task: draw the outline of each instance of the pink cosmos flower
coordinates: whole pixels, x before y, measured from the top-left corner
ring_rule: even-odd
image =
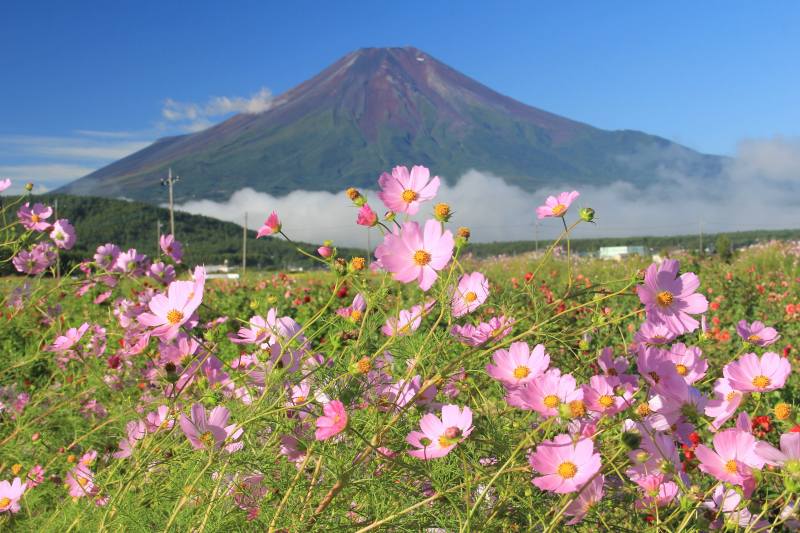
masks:
[[[399,213],[405,213],[409,215],[415,215],[419,210],[421,202],[428,201],[435,197],[440,185],[440,180],[438,176],[431,179],[429,169],[423,166],[413,166],[410,173],[406,166],[397,166],[392,169],[391,175],[385,172],[380,176],[378,182],[382,190],[377,193],[379,197],[390,210]]]
[[[353,301],[349,307],[341,308],[336,311],[337,315],[353,320],[355,322],[360,322],[361,319],[366,308],[366,301],[362,293],[357,293],[353,300]]]
[[[712,495],[712,499],[703,502],[703,506],[713,512],[722,514],[722,520],[715,520],[711,525],[717,529],[721,529],[725,523],[730,524],[734,529],[745,528],[752,522],[752,514],[747,508],[740,505],[742,500],[741,494],[732,488],[727,488],[722,484],[718,484],[715,489]]]
[[[53,224],[51,233],[49,235],[58,248],[69,250],[73,247],[76,241],[76,233],[74,228],[67,219],[59,219]]]
[[[745,354],[735,361],[727,364],[723,369],[723,374],[729,381],[732,388],[742,392],[765,392],[779,389],[783,387],[791,371],[791,366],[788,360],[772,352],[765,352],[760,359],[754,352]]]
[[[348,415],[342,402],[338,400],[333,400],[323,406],[324,415],[317,418],[315,436],[316,440],[326,440],[342,432],[345,428],[348,422]]]
[[[10,187],[12,183],[10,179],[2,179],[4,180],[0,180],[0,192],[4,191]]]
[[[422,318],[428,313],[435,303],[435,300],[430,299],[423,305],[416,305],[408,310],[401,310],[397,317],[389,317],[381,329],[382,334],[389,336],[400,336],[407,335],[418,329],[421,323]]]
[[[40,242],[28,250],[23,250],[13,257],[12,262],[17,271],[30,275],[37,275],[43,272],[54,263],[57,258],[55,251],[51,244],[47,242]]]
[[[161,261],[151,264],[147,274],[150,277],[164,285],[168,285],[176,279],[176,273],[173,265],[168,265]]]
[[[458,325],[453,326],[450,334],[463,343],[469,346],[479,346],[489,341],[496,341],[501,339],[508,335],[511,331],[515,320],[509,317],[501,316],[494,317],[488,322],[481,323],[476,326],[468,324],[462,326]]]
[[[557,197],[553,196],[549,196],[546,200],[544,205],[537,207],[536,212],[539,219],[550,217],[563,217],[566,213],[572,202],[579,197],[579,193],[576,190],[571,192],[562,192]]]
[[[161,235],[159,241],[162,252],[171,258],[177,263],[181,263],[183,255],[182,244],[171,234],[166,235]]]
[[[687,384],[691,384],[703,378],[706,374],[708,367],[707,361],[701,357],[702,353],[700,348],[687,346],[683,343],[676,343],[669,348],[668,354],[669,358],[675,365],[677,373],[685,380]]]
[[[737,325],[737,332],[740,337],[751,344],[761,347],[770,345],[777,341],[780,336],[774,328],[765,326],[761,321],[755,321],[749,325],[746,320],[740,320]]]
[[[154,411],[147,414],[145,418],[145,424],[147,432],[154,433],[160,430],[168,430],[172,428],[174,424],[174,419],[170,414],[170,408],[166,405],[161,405]]]
[[[50,224],[45,220],[53,214],[52,208],[37,202],[31,209],[29,202],[26,202],[18,211],[18,217],[23,226],[28,230],[42,232],[50,229]]]
[[[578,491],[599,472],[601,465],[601,458],[599,453],[594,453],[593,443],[591,439],[581,439],[574,443],[571,436],[562,433],[551,440],[542,442],[528,458],[532,468],[543,475],[532,480],[533,484],[542,490],[563,494]]]
[[[734,428],[722,431],[716,434],[713,439],[714,451],[702,444],[698,445],[695,451],[696,456],[700,462],[699,469],[713,476],[720,481],[731,483],[745,487],[752,483],[752,469],[761,469],[765,462],[756,452],[756,439],[749,433]]]
[[[769,465],[783,467],[790,463],[800,467],[800,433],[786,433],[780,436],[780,451],[768,443],[763,441],[757,442],[755,446],[756,453]]]
[[[368,204],[364,204],[359,210],[357,216],[357,224],[362,226],[371,227],[377,225],[378,221],[377,215],[371,208]]]
[[[506,396],[506,401],[511,405],[523,409],[536,411],[546,417],[559,416],[559,409],[562,404],[571,404],[575,402],[580,402],[582,408],[583,400],[583,390],[576,386],[575,378],[570,374],[560,374],[559,370],[554,368],[530,381],[526,386],[511,390]]]
[[[385,236],[383,242],[375,251],[375,255],[387,271],[392,273],[395,280],[405,283],[417,280],[422,290],[426,291],[431,287],[438,277],[437,271],[442,270],[447,264],[452,256],[454,245],[453,234],[448,230],[442,231],[441,223],[432,219],[427,221],[422,232],[417,222],[408,222],[404,224],[398,233],[390,233]]]
[[[234,424],[226,426],[231,412],[223,406],[215,406],[207,417],[205,408],[201,403],[192,404],[190,416],[181,413],[179,425],[194,449],[220,449],[225,443],[230,442],[225,447],[226,451],[233,452],[241,449],[243,445],[234,441],[240,437],[243,431]]]
[[[113,269],[119,255],[121,251],[119,247],[108,242],[107,244],[99,246],[93,258],[99,267],[109,270]]]
[[[119,441],[119,450],[113,454],[113,458],[126,458],[131,455],[136,444],[146,436],[147,432],[144,421],[140,420],[135,420],[130,422],[126,426],[126,430],[127,436]]]
[[[181,326],[190,320],[202,301],[205,278],[204,268],[199,266],[195,270],[195,281],[175,281],[170,284],[167,290],[167,294],[157,294],[150,299],[148,306],[151,312],[143,312],[136,318],[142,325],[154,328],[150,334],[169,342],[176,337],[180,330]]]
[[[79,498],[87,496],[94,496],[99,493],[100,488],[95,485],[94,473],[89,467],[90,462],[86,461],[79,461],[81,462],[68,472],[65,478],[65,482],[67,486],[69,495],[74,498]]]
[[[412,431],[406,436],[406,441],[417,449],[407,452],[412,456],[419,459],[428,460],[442,457],[446,455],[460,442],[469,436],[473,429],[472,422],[473,414],[470,408],[466,406],[461,408],[455,404],[443,405],[441,419],[432,413],[425,414],[420,421],[420,431]]]
[[[275,234],[280,232],[282,226],[275,211],[273,211],[258,231],[256,238],[259,238]]]
[[[620,382],[619,378],[612,376],[595,375],[590,378],[589,384],[582,386],[584,401],[588,410],[604,415],[612,416],[617,413],[626,409],[631,405],[634,392],[633,386],[628,383],[624,384]]]
[[[641,324],[639,329],[634,335],[634,342],[638,344],[647,344],[660,345],[672,342],[678,335],[670,330],[665,323],[655,323],[646,321]]]
[[[49,349],[52,351],[62,353],[72,348],[83,336],[90,326],[90,323],[84,323],[78,328],[69,328],[65,334],[57,337]]]
[[[642,477],[637,479],[636,482],[644,492],[643,497],[635,502],[636,509],[649,509],[666,506],[674,501],[679,492],[677,484],[671,481],[665,481],[664,476],[659,474]]]
[[[677,260],[665,260],[659,265],[652,263],[645,272],[644,283],[636,288],[641,301],[645,306],[647,321],[665,324],[669,330],[678,335],[696,330],[699,326],[699,322],[690,315],[705,313],[708,307],[708,302],[703,294],[696,292],[700,284],[699,278],[694,273],[685,273],[678,276],[680,264]]]
[[[458,285],[453,294],[451,302],[452,315],[457,318],[472,312],[476,309],[488,298],[489,292],[489,286],[488,281],[482,273],[478,272],[474,272],[470,274],[464,274],[460,279]]]
[[[580,522],[588,513],[592,506],[601,500],[603,496],[603,487],[605,479],[603,475],[596,476],[584,486],[575,499],[571,501],[565,510],[563,514],[574,517],[565,524],[569,525],[574,525]]]
[[[22,482],[19,477],[15,477],[11,482],[4,480],[0,481],[0,513],[6,512],[17,513],[20,509],[19,502],[26,489],[27,484]]]
[[[648,347],[640,350],[637,357],[637,368],[641,376],[657,391],[663,392],[685,388],[685,382],[678,372],[677,368],[669,357],[669,353],[657,347]]]
[[[725,378],[721,378],[716,381],[714,388],[716,397],[708,401],[705,408],[705,414],[715,418],[710,425],[714,431],[718,430],[733,416],[743,400],[744,394],[732,387],[729,380]]]
[[[550,364],[550,356],[545,351],[545,347],[541,344],[537,344],[531,352],[527,342],[513,342],[508,349],[499,349],[494,352],[493,357],[494,364],[487,364],[486,369],[488,374],[505,385],[511,387],[521,386],[531,381],[545,372]]]

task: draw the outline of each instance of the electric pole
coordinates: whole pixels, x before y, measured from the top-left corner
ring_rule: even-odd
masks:
[[[168,170],[168,178],[161,178],[161,186],[168,186],[168,202],[169,206],[170,228],[171,233],[175,238],[174,215],[173,188],[174,184],[181,180],[177,175],[173,177],[171,167]]]
[[[160,242],[161,232],[161,224],[162,226],[160,219],[158,219],[156,224],[157,228],[157,233],[156,237],[157,241],[156,246],[156,252],[155,257],[160,256],[161,252],[160,248],[161,244]]]
[[[244,214],[243,238],[242,261],[242,277],[243,279],[246,272],[246,265],[247,243],[248,219],[248,215],[246,211]]]
[[[538,225],[538,221],[535,221],[534,225],[535,241],[535,250],[537,254],[539,250]]]
[[[56,275],[57,279],[61,279],[60,258],[60,252],[57,246],[55,250],[56,252]],[[54,220],[57,221],[58,219],[58,201],[57,197],[54,201]]]
[[[699,238],[700,252],[701,256],[704,255],[703,238],[703,230],[702,221],[700,221],[699,224]]]

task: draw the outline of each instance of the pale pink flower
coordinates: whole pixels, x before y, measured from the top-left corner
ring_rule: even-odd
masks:
[[[645,306],[647,321],[665,324],[669,330],[678,335],[694,331],[699,327],[699,322],[690,315],[706,313],[708,306],[708,302],[705,296],[697,291],[700,284],[699,278],[693,273],[685,273],[679,276],[680,263],[676,260],[665,260],[659,265],[652,263],[645,272],[644,283],[637,287],[637,293],[641,301]]]
[[[490,341],[497,341],[508,335],[511,331],[515,320],[512,318],[504,316],[495,316],[487,322],[481,323],[476,326],[468,324],[462,326],[456,325],[451,329],[451,334],[461,342],[470,346],[479,346]]]
[[[6,512],[17,513],[20,509],[19,502],[27,487],[27,484],[21,481],[19,477],[15,477],[11,482],[4,480],[0,481],[0,513]]]
[[[141,314],[136,318],[142,325],[153,328],[151,334],[164,340],[169,341],[175,338],[179,332],[182,325],[193,319],[193,315],[202,301],[205,278],[205,272],[203,268],[198,266],[195,270],[195,281],[175,281],[170,284],[167,290],[167,294],[158,294],[152,297],[148,304],[150,311]]]
[[[736,529],[745,528],[752,522],[752,514],[746,507],[741,505],[742,499],[741,494],[732,488],[727,488],[722,484],[718,484],[715,488],[711,500],[704,501],[702,506],[716,513],[721,513],[723,520],[715,520],[712,526],[718,529],[723,527],[725,523],[729,524]]]
[[[472,272],[474,273],[462,275],[452,297],[451,303],[452,315],[457,318],[462,316],[475,310],[488,298],[489,292],[489,283],[485,276],[479,272]]]
[[[431,287],[438,277],[437,271],[442,270],[449,262],[453,252],[454,242],[452,233],[448,230],[442,231],[441,223],[432,219],[427,221],[422,232],[417,222],[408,222],[403,225],[399,232],[386,234],[382,244],[376,248],[375,254],[385,269],[393,274],[395,280],[406,283],[416,280],[423,291],[427,291]]]
[[[174,418],[170,414],[170,408],[166,405],[161,405],[154,411],[147,414],[145,418],[145,424],[146,428],[149,433],[154,433],[160,430],[168,430],[172,428],[174,424]]]
[[[64,333],[66,334],[57,337],[49,349],[52,351],[62,353],[74,347],[78,343],[90,326],[90,323],[84,323],[78,328],[70,328]]]
[[[695,451],[696,456],[700,462],[699,469],[709,474],[721,481],[743,486],[752,482],[752,469],[761,469],[765,462],[756,452],[756,439],[749,433],[733,428],[718,432],[713,439],[714,451],[702,444],[698,445]]]
[[[171,234],[166,235],[161,235],[159,241],[162,252],[171,258],[177,263],[181,263],[183,255],[182,244]]]
[[[493,355],[493,363],[486,366],[487,373],[495,379],[510,387],[516,387],[526,384],[546,371],[550,362],[550,356],[545,351],[545,347],[541,344],[537,344],[531,352],[527,342],[513,342],[508,349],[497,349]]]
[[[67,219],[59,219],[53,224],[52,229],[49,235],[58,248],[69,250],[73,247],[76,241],[76,233],[74,228]]]
[[[82,461],[68,472],[65,478],[65,482],[67,486],[69,495],[74,498],[80,498],[86,496],[94,496],[99,492],[99,488],[95,484],[94,472],[89,467],[89,461]]]
[[[659,345],[666,344],[673,341],[678,335],[670,330],[665,323],[654,323],[647,320],[641,324],[639,329],[634,335],[634,342],[638,344],[648,344]]]
[[[594,447],[591,439],[581,439],[574,443],[571,436],[562,433],[551,440],[542,442],[528,458],[532,468],[543,475],[532,480],[533,484],[542,490],[563,494],[578,491],[599,472],[601,465],[601,458],[599,453],[594,453]]]
[[[705,408],[705,414],[715,418],[710,425],[714,431],[718,430],[733,416],[743,400],[744,394],[741,392],[732,388],[729,380],[725,378],[721,378],[716,381],[714,388],[715,394],[715,398],[708,401]]]
[[[547,417],[558,416],[561,405],[579,401],[583,402],[583,390],[576,386],[575,378],[570,374],[560,374],[559,370],[554,368],[535,378],[522,387],[511,390],[506,396],[506,401],[511,405],[522,409],[533,410]]]
[[[2,179],[4,180],[0,180],[0,192],[4,191],[10,187],[12,183],[10,179]]]
[[[275,211],[273,211],[258,231],[256,238],[259,238],[275,234],[280,232],[282,226]]]
[[[135,420],[130,422],[126,426],[126,430],[127,436],[119,441],[119,450],[113,454],[113,458],[126,458],[131,455],[136,444],[146,436],[147,432],[144,421],[140,420]]]
[[[623,356],[614,357],[613,348],[609,347],[606,347],[602,349],[597,361],[599,367],[607,376],[618,377],[627,371],[630,365],[630,364],[627,358]]]
[[[740,320],[737,325],[737,332],[740,337],[751,344],[761,347],[770,345],[777,341],[780,336],[774,328],[765,326],[761,321],[755,321],[751,324],[747,324],[746,320]]]
[[[418,449],[408,450],[410,455],[419,459],[428,460],[442,457],[448,454],[456,445],[469,436],[473,429],[472,422],[473,414],[470,408],[466,406],[461,408],[455,404],[443,405],[441,419],[432,413],[425,414],[420,421],[420,431],[411,431],[406,438],[406,442]]]
[[[326,440],[342,432],[345,428],[348,422],[348,415],[342,402],[338,400],[332,400],[323,406],[324,415],[317,418],[315,436],[316,440]]]
[[[384,172],[379,178],[378,182],[381,188],[377,195],[391,211],[413,215],[418,213],[421,202],[430,200],[435,197],[440,185],[440,180],[438,176],[431,179],[429,169],[423,166],[413,166],[410,173],[406,166],[395,166],[390,174]]]
[[[362,226],[371,227],[377,225],[378,221],[378,216],[371,208],[368,204],[364,204],[359,210],[357,216],[357,224]]]
[[[685,388],[686,383],[678,372],[675,365],[669,357],[669,353],[655,346],[651,346],[644,348],[640,348],[637,357],[637,368],[640,375],[656,390],[660,392]]]
[[[231,412],[223,406],[216,406],[207,416],[205,408],[202,404],[197,403],[191,406],[190,416],[181,413],[179,425],[194,449],[218,449],[229,442],[225,447],[227,451],[232,452],[242,448],[242,443],[232,442],[240,437],[243,431],[235,425],[226,425]]]
[[[697,347],[686,346],[684,343],[676,343],[669,348],[668,353],[669,358],[675,365],[677,373],[685,380],[687,384],[692,384],[701,379],[705,376],[708,368],[708,364],[706,360],[701,357],[702,353],[701,349]]]
[[[353,320],[355,322],[360,322],[361,319],[366,308],[366,301],[363,294],[359,292],[354,298],[350,306],[341,308],[336,311],[337,315]]]
[[[754,353],[746,353],[738,359],[726,365],[723,369],[723,374],[729,381],[732,388],[742,392],[765,392],[779,389],[783,387],[791,371],[791,365],[788,360],[773,352],[766,352],[760,358]]]
[[[431,299],[426,301],[425,305],[416,305],[408,310],[401,310],[397,317],[389,317],[381,329],[383,334],[389,336],[399,336],[408,335],[419,328],[422,319],[430,310],[436,301]]]
[[[590,511],[591,507],[601,500],[603,496],[603,485],[605,479],[603,475],[597,475],[583,487],[575,498],[570,503],[564,511],[565,515],[573,517],[566,525],[574,525],[580,522],[586,515]]]
[[[634,389],[632,384],[620,382],[619,378],[612,376],[595,375],[591,377],[588,385],[582,385],[583,397],[587,409],[602,415],[612,416],[617,413],[626,409],[631,405]]]
[[[643,491],[643,498],[636,501],[634,506],[638,509],[651,509],[654,507],[662,507],[668,505],[674,501],[679,492],[677,484],[671,481],[665,481],[664,476],[659,474],[637,478],[636,482]]]
[[[579,197],[580,194],[576,191],[570,192],[562,192],[557,197],[553,196],[549,196],[546,200],[544,205],[537,207],[536,211],[538,219],[541,219],[549,217],[563,217],[566,213],[572,202]]]
[[[42,232],[50,229],[50,223],[45,220],[52,215],[54,210],[50,207],[37,202],[32,208],[27,201],[18,211],[18,217],[23,226],[28,230]]]
[[[785,467],[788,463],[793,463],[796,467],[800,467],[800,433],[793,432],[781,435],[780,440],[780,451],[768,443],[763,441],[756,442],[756,453],[769,465]]]

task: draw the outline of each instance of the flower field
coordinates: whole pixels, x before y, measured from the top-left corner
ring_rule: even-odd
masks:
[[[470,229],[458,227],[458,209],[437,196],[440,180],[418,165],[381,174],[377,199],[350,188],[341,201],[353,203],[354,232],[377,226],[385,236],[372,257],[340,257],[333,242],[302,252],[315,258],[321,269],[306,274],[250,273],[241,280],[207,279],[204,266],[183,264],[180,240],[163,235],[160,257],[148,257],[120,243],[108,243],[79,265],[56,272],[58,253],[81,239],[67,219],[56,220],[51,207],[3,197],[0,261],[12,264],[18,275],[0,280],[0,531],[645,531],[780,531],[800,528],[800,419],[797,414],[800,319],[800,246],[777,242],[740,251],[730,261],[681,253],[653,262],[648,257],[611,262],[572,257],[569,244],[575,226],[603,221],[576,190],[552,196],[530,212],[564,232],[544,253],[484,260],[470,258]],[[258,238],[290,239],[274,212],[258,231]]]

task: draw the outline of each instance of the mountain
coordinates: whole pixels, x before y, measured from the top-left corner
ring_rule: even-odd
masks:
[[[724,159],[699,153],[665,139],[633,130],[606,131],[532,107],[500,94],[453,69],[416,48],[365,48],[347,55],[311,79],[277,97],[268,110],[258,114],[239,114],[201,132],[166,138],[63,187],[59,192],[129,198],[162,203],[165,196],[158,183],[170,167],[185,180],[175,188],[176,201],[202,199],[225,200],[235,191],[246,187],[280,196],[297,189],[339,191],[351,186],[374,187],[379,173],[398,164],[424,164],[451,183],[469,169],[491,172],[529,191],[557,183],[603,185],[620,179],[641,185],[676,172],[704,178],[719,174]]]

